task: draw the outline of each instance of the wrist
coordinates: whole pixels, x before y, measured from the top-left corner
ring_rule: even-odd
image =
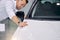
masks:
[[[18,23],[18,27],[20,24],[20,20]]]

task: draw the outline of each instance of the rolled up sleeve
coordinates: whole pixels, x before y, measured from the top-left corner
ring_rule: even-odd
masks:
[[[6,11],[10,19],[12,19],[13,16],[16,16],[14,11],[13,10],[13,3],[11,1],[7,1],[5,5]]]

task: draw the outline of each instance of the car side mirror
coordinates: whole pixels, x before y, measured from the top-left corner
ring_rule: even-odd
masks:
[[[22,11],[18,11],[17,13],[16,11],[16,16],[21,19],[22,22],[24,19],[24,12]]]

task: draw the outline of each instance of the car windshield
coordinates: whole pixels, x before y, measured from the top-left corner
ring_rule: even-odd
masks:
[[[38,1],[34,8],[32,12],[32,18],[60,18],[60,0],[47,0],[49,1],[45,0],[46,1],[42,0],[44,1]]]

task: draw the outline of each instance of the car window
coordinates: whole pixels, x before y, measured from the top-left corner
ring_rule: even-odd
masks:
[[[34,8],[32,14],[32,18],[60,18],[60,2],[56,2],[52,3],[48,1],[44,2],[44,4],[40,2],[42,1],[39,1]]]

